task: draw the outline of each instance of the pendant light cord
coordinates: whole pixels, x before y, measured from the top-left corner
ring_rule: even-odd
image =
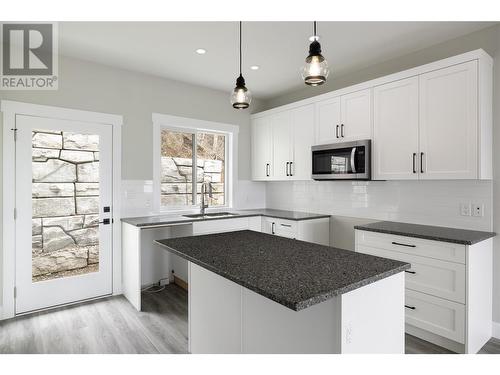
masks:
[[[239,64],[240,76],[242,73],[242,21],[240,21],[239,24]]]

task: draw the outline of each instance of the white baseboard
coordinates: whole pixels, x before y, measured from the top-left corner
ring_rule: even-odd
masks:
[[[493,321],[492,324],[492,337],[497,338],[495,339],[500,339],[500,322],[497,322]]]

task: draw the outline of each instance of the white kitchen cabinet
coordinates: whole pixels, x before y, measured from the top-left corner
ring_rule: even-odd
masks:
[[[292,157],[290,160],[290,179],[295,180],[310,180],[312,171],[311,170],[312,163],[311,156],[311,147],[314,143],[314,120],[315,116],[314,109],[314,104],[303,106],[291,110],[291,123],[293,143],[292,152]]]
[[[273,179],[280,180],[288,179],[289,175],[289,168],[292,157],[293,138],[291,120],[291,111],[284,111],[270,117],[269,119],[269,123],[272,129],[273,159],[272,161],[273,165]]]
[[[478,177],[478,61],[472,61],[423,74],[419,77],[420,85],[420,146],[421,172],[420,179],[473,179]]]
[[[330,242],[330,222],[329,218],[323,218],[304,220],[291,220],[269,217],[262,217],[262,232],[275,235],[319,244],[328,246]]]
[[[410,263],[411,267],[406,273],[406,331],[410,334],[457,352],[466,353],[477,353],[491,337],[492,331],[492,238],[472,245],[466,245],[360,230],[355,231],[355,248],[357,252],[383,257]]]
[[[252,119],[252,174],[254,180],[307,180],[311,178],[311,148],[314,138],[314,105],[307,105],[276,113],[272,115]]]
[[[272,161],[273,155],[272,130],[270,122],[268,117],[260,117],[262,118],[257,118],[252,121],[252,178],[255,180],[270,180],[273,172],[273,165]]]
[[[321,144],[332,143],[365,139],[371,139],[372,135],[371,104],[371,89],[366,89],[343,95],[339,97],[320,102],[317,105],[318,120],[317,125],[317,143]]]
[[[340,140],[341,108],[340,97],[317,102],[317,115],[316,138],[316,143],[321,144],[334,143]]]
[[[417,76],[374,87],[374,133],[372,150],[373,180],[397,180],[418,179],[419,173],[418,169],[419,149],[418,144],[419,131],[419,80]]]

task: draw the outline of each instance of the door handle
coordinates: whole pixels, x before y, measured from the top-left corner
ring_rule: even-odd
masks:
[[[339,138],[339,125],[336,125],[336,138]]]
[[[415,310],[416,308],[417,307],[406,305],[405,303],[405,308],[412,309],[410,310]]]
[[[110,223],[110,219],[108,218],[107,218],[103,219],[104,220],[98,222],[98,224],[109,225]]]
[[[289,171],[289,162],[286,162],[286,176],[290,176]]]
[[[272,234],[275,234],[275,224],[276,223],[272,222]]]
[[[424,173],[423,164],[423,160],[424,152],[421,152],[420,155],[420,172],[423,173]]]
[[[413,153],[413,172],[415,175],[416,171],[416,153]]]
[[[284,223],[280,224],[281,226],[291,228],[291,224],[282,224]]]
[[[293,162],[290,161],[289,167],[290,171],[290,176],[293,176],[293,169],[292,168]]]
[[[268,178],[270,174],[269,173],[269,163],[266,163],[266,175]]]
[[[351,151],[351,155],[350,159],[351,169],[354,174],[356,173],[355,156],[356,151],[356,147],[353,147]]]
[[[341,136],[343,139],[344,135],[344,124],[341,124],[341,129],[340,127],[341,131]]]
[[[409,270],[405,270],[406,273],[412,274],[416,274],[416,272],[414,271]]]

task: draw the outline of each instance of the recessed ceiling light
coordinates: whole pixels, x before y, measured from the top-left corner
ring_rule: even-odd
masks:
[[[207,51],[205,49],[201,48],[198,49],[197,48],[195,52],[200,55],[202,55],[206,53]]]
[[[259,70],[260,67],[257,65],[253,65],[249,67],[251,68],[249,69],[254,70]]]

